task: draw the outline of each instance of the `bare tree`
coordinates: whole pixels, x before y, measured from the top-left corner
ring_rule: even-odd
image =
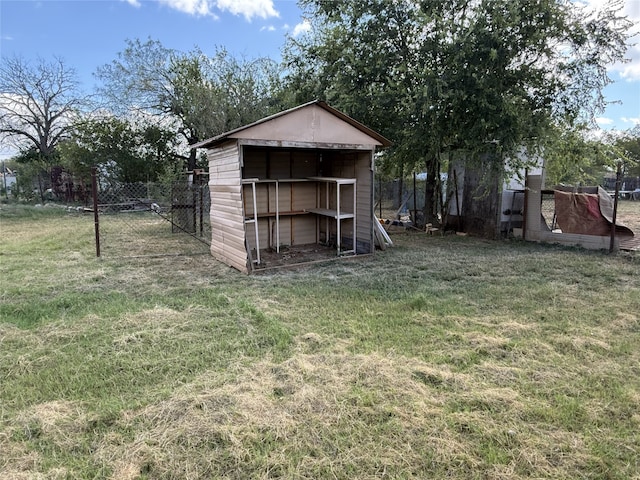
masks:
[[[126,41],[126,47],[112,63],[99,67],[96,77],[103,82],[98,91],[105,101],[108,108],[125,115],[133,109],[164,119],[164,123],[173,122],[176,128],[176,135],[183,138],[189,145],[257,120],[270,113],[270,102],[277,75],[277,65],[266,57],[253,60],[237,59],[222,48],[217,48],[214,57],[208,57],[196,47],[192,52],[183,53],[166,48],[159,41],[150,39],[145,42],[136,39]],[[196,150],[189,150],[186,169],[193,170],[196,166]]]
[[[68,136],[73,126],[73,120],[86,101],[79,93],[76,71],[69,67],[59,58],[49,61],[41,59],[31,63],[20,57],[2,58],[0,66],[0,138],[9,139],[19,148],[26,150],[33,150],[46,160],[51,158],[58,143]]]

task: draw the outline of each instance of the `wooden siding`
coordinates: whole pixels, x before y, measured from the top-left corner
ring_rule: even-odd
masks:
[[[307,210],[316,207],[316,184],[312,182],[298,182],[291,185],[291,198],[292,210],[297,211]]]
[[[268,178],[273,179],[287,179],[292,178],[291,165],[291,158],[292,156],[290,151],[283,151],[273,150],[269,156]]]
[[[315,144],[322,143],[332,144],[365,145],[383,145],[380,141],[341,119],[317,105],[311,104],[304,108],[292,111],[282,116],[271,119],[267,122],[254,125],[230,134],[230,138],[268,140],[274,142],[298,142]]]
[[[320,166],[319,163],[319,156],[317,152],[307,151],[303,150],[297,151],[293,150],[292,153],[291,178],[305,178],[318,175]]]
[[[280,182],[278,185],[278,208],[280,212],[290,212],[294,211],[292,207],[292,184],[288,183]],[[269,211],[274,212],[276,211],[276,189],[275,184],[271,184],[269,187],[272,193],[270,196]]]
[[[273,147],[286,147],[316,149],[371,150],[378,146],[389,146],[392,142],[354,119],[331,107],[324,102],[316,100],[273,115],[195,144],[193,148],[213,148],[222,144],[230,139],[239,139],[239,145],[259,145]]]
[[[305,215],[303,216],[292,217],[292,233],[291,233],[293,245],[303,245],[317,243],[318,239],[316,237],[316,219],[314,215]]]
[[[282,216],[279,223],[280,229],[280,233],[279,238],[280,242],[280,246],[288,246],[292,245],[292,222],[295,217],[287,216]],[[270,218],[271,223],[270,228],[271,242],[272,248],[275,248],[277,244],[277,239],[275,223],[276,223],[274,218]]]
[[[272,246],[270,239],[270,229],[269,227],[270,223],[268,218],[260,218],[258,221],[258,229],[260,249],[264,249]],[[255,236],[255,228],[253,223],[249,223],[245,225],[246,242],[247,241],[248,248],[254,251],[256,247]],[[254,257],[255,259],[255,253],[253,253]]]
[[[269,190],[267,184],[256,184],[256,201],[257,211],[259,215],[262,214],[267,213],[269,210],[267,206],[269,202]],[[243,205],[246,218],[250,218],[254,215],[253,202],[253,188],[251,184],[244,184],[242,192]]]
[[[314,151],[277,149],[272,149],[253,147],[244,147],[242,178],[247,179],[255,178],[260,179],[299,179],[318,175],[319,154]]]
[[[267,178],[267,151],[263,150],[249,149],[243,148],[243,168],[242,175],[243,179],[249,179],[254,178],[263,179]]]
[[[243,272],[247,272],[247,254],[245,246],[245,241],[242,196],[241,176],[238,147],[236,142],[230,142],[208,151],[210,179],[209,184],[211,195],[211,207],[210,211],[212,236],[211,241],[211,253],[217,259]]]
[[[373,227],[373,200],[374,196],[373,185],[373,173],[372,169],[373,155],[373,150],[369,152],[362,152],[357,154],[356,164],[357,194],[357,203],[358,207],[357,214],[357,237],[359,243],[369,244],[369,250],[357,253],[373,253],[375,250]]]

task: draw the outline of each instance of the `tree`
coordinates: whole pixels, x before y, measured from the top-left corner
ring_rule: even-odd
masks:
[[[620,157],[625,160],[625,174],[631,177],[637,177],[637,188],[640,188],[640,125],[636,125],[635,127],[626,131],[619,137],[615,139],[614,144],[620,153]]]
[[[15,194],[17,198],[21,198],[28,201],[34,200],[38,196],[43,203],[46,200],[45,193],[51,182],[51,167],[55,160],[56,151],[46,161],[40,152],[33,147],[20,150],[18,154],[12,158],[18,164]]]
[[[325,2],[321,0],[303,0],[307,18],[313,19],[313,33],[299,39],[290,39],[285,56],[289,86],[305,94],[323,98],[392,139],[396,145],[385,155],[389,168],[401,173],[409,169],[421,168],[427,170],[427,222],[435,219],[440,190],[438,184],[440,170],[450,155],[465,156],[470,167],[481,165],[493,182],[503,174],[505,166],[515,169],[522,166],[517,151],[524,145],[533,147],[556,118],[575,120],[589,118],[603,106],[602,89],[609,81],[605,65],[623,58],[629,22],[619,16],[620,4],[592,16],[567,0],[444,0],[440,1],[384,0]]]
[[[142,126],[126,120],[108,116],[108,117],[87,119],[78,123],[73,138],[62,143],[59,148],[61,165],[78,179],[80,185],[90,178],[91,167],[98,166],[113,180],[122,183],[157,181],[162,174],[176,162],[173,152],[175,145],[174,133],[146,121]]]
[[[588,138],[588,129],[586,125],[576,126],[563,125],[549,131],[545,139],[544,151],[545,155],[546,185],[553,185],[565,184],[570,185],[592,185],[601,183],[606,166],[612,166],[612,161],[606,156],[607,144],[600,140]]]
[[[4,138],[12,140],[23,149],[36,151],[45,159],[49,159],[53,154],[58,143],[67,137],[73,127],[73,122],[79,112],[86,104],[87,98],[79,93],[75,70],[68,67],[60,58],[49,62],[40,60],[33,64],[19,57],[3,58],[0,67],[0,135]]]
[[[39,60],[33,64],[20,57],[8,57],[2,59],[0,66],[0,138],[13,142],[20,149],[19,160],[25,167],[21,169],[24,176],[27,172],[36,174],[41,200],[45,200],[44,193],[51,180],[51,171],[57,160],[56,149],[60,142],[69,136],[73,128],[73,123],[81,109],[87,105],[87,97],[80,93],[75,71],[58,58],[51,61]],[[21,191],[26,192],[23,184]],[[32,164],[28,169],[25,164]]]
[[[627,188],[635,188],[640,185],[640,126],[623,132],[614,130],[601,135],[595,136],[587,125],[572,126],[564,125],[555,127],[545,139],[544,145],[546,174],[546,184],[551,185],[561,184],[578,185],[603,185],[607,178],[612,178],[617,168],[617,163],[622,160],[622,175],[628,182]],[[610,181],[606,188],[612,188]]]
[[[269,113],[269,96],[274,78],[275,64],[267,59],[240,61],[230,56],[226,50],[218,49],[214,57],[207,57],[197,48],[186,54],[165,48],[159,41],[149,40],[143,43],[139,40],[128,40],[126,49],[120,53],[117,60],[98,69],[97,77],[105,83],[100,91],[110,107],[122,114],[136,110],[162,118],[157,123],[164,125],[173,125],[176,135],[180,136],[188,145],[256,120]],[[191,150],[184,157],[187,161],[187,170],[193,170],[196,166],[196,152]]]
[[[438,134],[433,128],[428,128],[430,111],[428,99],[434,92],[423,87],[427,84],[436,87],[436,83],[425,78],[436,76],[428,70],[430,66],[420,60],[418,37],[421,29],[420,10],[408,2],[378,1],[321,2],[307,1],[301,2],[306,9],[307,17],[313,19],[313,33],[298,39],[290,38],[285,51],[285,67],[288,72],[285,83],[286,91],[292,92],[292,103],[302,103],[314,98],[321,98],[394,140],[394,147],[384,152],[386,161],[381,162],[382,170],[400,178],[419,164],[423,166],[425,157]]]

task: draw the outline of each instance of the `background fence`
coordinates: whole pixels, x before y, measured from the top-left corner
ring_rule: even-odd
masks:
[[[160,183],[110,184],[104,179],[97,178],[99,237],[101,255],[109,257],[122,257],[209,254],[211,234],[210,217],[210,197],[207,175],[185,177],[173,183]],[[375,216],[391,220],[415,220],[413,211],[417,211],[418,226],[422,224],[425,195],[425,180],[411,177],[404,179],[387,180],[375,179]],[[542,213],[549,229],[555,228],[555,202],[552,194],[542,196]]]
[[[207,175],[186,177],[172,183],[110,183],[106,178],[96,177],[100,254],[106,257],[123,257],[208,254],[211,236],[210,215],[210,197]],[[376,180],[375,191],[375,213],[382,218],[395,219],[397,215],[402,218],[412,217],[412,211],[418,209],[420,216],[424,206],[425,180],[409,178],[405,180]]]
[[[396,216],[413,218],[413,211],[417,209],[419,218],[421,219],[425,204],[425,180],[409,178],[401,179],[386,180],[376,179],[375,184],[375,196],[374,194],[375,215],[380,218],[396,220]]]
[[[210,197],[206,176],[189,176],[172,183],[135,183],[131,184],[111,183],[104,179],[96,178],[100,253],[105,256],[117,256],[121,257],[163,255],[188,255],[208,253],[211,235],[209,210],[210,206]]]

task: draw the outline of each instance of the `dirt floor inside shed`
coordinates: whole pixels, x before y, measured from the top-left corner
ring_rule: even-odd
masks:
[[[260,251],[260,264],[255,266],[254,272],[258,272],[277,268],[293,266],[310,263],[316,263],[333,260],[354,257],[353,255],[346,255],[338,256],[335,247],[320,245],[322,244],[306,244],[308,245],[288,246],[282,246],[279,253],[272,249],[265,249]],[[255,260],[255,250],[253,254]]]

